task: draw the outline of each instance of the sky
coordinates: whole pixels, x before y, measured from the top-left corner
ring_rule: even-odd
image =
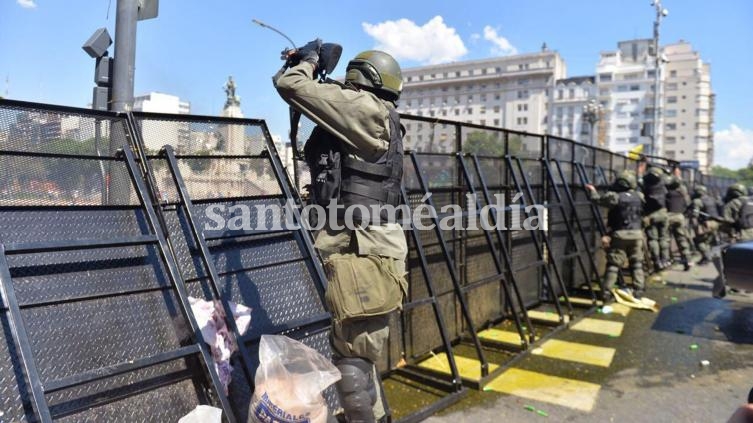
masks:
[[[542,0],[512,1],[508,0],[460,1],[456,0],[288,2],[237,0],[160,0],[158,18],[138,23],[135,95],[156,91],[176,95],[191,102],[192,114],[219,115],[225,100],[223,86],[230,74],[234,77],[245,117],[266,119],[272,133],[287,138],[287,107],[271,85],[271,76],[281,67],[280,51],[289,44],[282,36],[251,23],[254,18],[278,28],[300,46],[317,37],[343,45],[343,56],[333,75],[343,75],[347,59],[366,49],[378,48],[393,54],[403,67],[477,59],[538,51],[543,43],[566,59],[568,76],[593,75],[601,52],[615,50],[618,41],[652,36],[654,9],[648,0]],[[80,47],[98,27],[106,27],[114,36],[116,0],[0,0],[0,95],[15,99],[85,107],[91,102],[94,62]],[[713,90],[716,94],[715,134],[717,163],[732,168],[745,167],[753,156],[753,84],[749,79],[753,66],[753,0],[662,0],[670,15],[662,23],[661,44],[686,40],[711,64]]]

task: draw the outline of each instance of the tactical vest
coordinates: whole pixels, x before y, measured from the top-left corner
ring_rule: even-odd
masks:
[[[673,213],[684,213],[688,206],[686,202],[685,197],[680,189],[678,188],[669,191],[666,195],[666,205],[668,212]]]
[[[357,205],[365,206],[370,214],[374,206],[390,205],[395,207],[400,204],[403,167],[403,145],[399,114],[393,108],[389,108],[390,141],[387,151],[375,162],[362,161],[347,156],[339,139],[319,126],[315,127],[304,148],[304,153],[311,177],[310,193],[312,202],[326,208],[332,200],[345,208],[338,208],[338,216],[342,218],[349,207]],[[352,209],[354,221],[363,221],[361,206]],[[390,216],[383,210],[380,217],[383,224]]]
[[[645,185],[643,190],[646,200],[645,211],[646,215],[652,213],[666,207],[666,202],[667,188],[661,179],[655,178],[646,178],[650,175],[646,175],[644,178]]]
[[[633,190],[619,193],[619,200],[617,205],[609,210],[608,215],[608,225],[612,231],[623,230],[630,230],[641,229],[641,223],[642,201],[636,192]]]
[[[740,230],[753,229],[753,197],[742,197],[742,206],[739,213],[737,225]]]
[[[716,201],[712,197],[708,195],[702,195],[700,199],[702,204],[702,211],[710,216],[708,217],[719,218],[720,216]],[[704,220],[706,219],[701,219]]]

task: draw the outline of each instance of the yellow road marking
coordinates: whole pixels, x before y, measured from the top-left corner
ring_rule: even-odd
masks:
[[[574,330],[612,336],[617,336],[621,335],[625,323],[591,318],[584,318],[570,328]]]
[[[455,355],[455,362],[461,377],[471,380],[481,380],[481,365],[479,360]],[[441,353],[435,355],[419,364],[419,366],[442,373],[451,374],[451,372],[447,358],[446,353]],[[493,372],[499,366],[489,362],[489,372]]]
[[[578,343],[569,342],[552,339],[542,344],[539,352],[532,351],[534,354],[552,358],[587,364],[596,366],[609,367],[613,359],[615,352],[615,348],[610,348]]]
[[[478,338],[497,342],[510,344],[517,345],[521,345],[522,343],[520,336],[517,332],[507,331],[491,328],[482,331],[478,333]]]
[[[596,401],[601,386],[596,384],[513,368],[511,368],[500,375],[487,385],[484,390],[498,392],[534,400],[541,401],[587,412],[592,410]]]

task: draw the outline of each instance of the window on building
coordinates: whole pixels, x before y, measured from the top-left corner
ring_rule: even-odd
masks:
[[[527,85],[529,82],[530,81],[526,78],[522,78],[518,80],[518,84],[521,85]]]
[[[495,94],[494,98],[495,100],[499,100],[501,99],[501,95],[499,94]]]
[[[627,125],[623,124],[619,125],[616,125],[616,129],[619,130],[625,130],[627,129]]]
[[[669,131],[670,130],[676,130],[677,128],[677,127],[676,123],[667,123],[666,122],[665,129]]]
[[[473,113],[473,109],[472,107],[468,107],[466,110],[467,115],[468,114],[472,114]]]
[[[433,110],[429,111],[429,115],[430,117],[434,117],[435,116],[435,112],[436,111]]]
[[[674,159],[676,155],[675,151],[668,150],[664,153],[666,157],[670,159]]]
[[[461,72],[460,71],[456,71],[455,74],[456,77],[460,77],[461,76]]]
[[[572,89],[572,88],[568,90],[568,95],[570,99],[576,98],[575,97],[575,89]]]
[[[557,92],[557,98],[558,100],[562,100],[564,95],[564,91],[561,89],[560,88]]]
[[[599,81],[602,82],[611,82],[612,80],[612,74],[610,73],[603,73],[599,74]]]
[[[670,118],[676,117],[677,115],[677,110],[673,109],[669,109],[665,110],[665,117]]]
[[[485,94],[481,94],[480,97],[480,101],[482,102],[486,102],[487,100],[487,95]]]
[[[669,77],[673,77],[671,78],[677,77],[677,71],[675,70],[671,70],[669,73]]]
[[[610,90],[607,88],[601,88],[599,91],[599,95],[604,96],[608,96],[610,94]]]
[[[480,123],[482,126],[486,126],[486,121],[485,119],[481,119],[480,122]]]
[[[677,83],[667,83],[665,87],[666,91],[675,91],[679,88],[678,87]]]
[[[423,81],[424,79],[424,75],[420,75],[419,77],[419,81]]]
[[[630,137],[628,141],[630,142],[628,143],[634,144],[638,143],[638,137]]]
[[[527,99],[529,95],[528,90],[517,91],[517,98],[520,99]]]
[[[442,110],[441,113],[442,116],[447,116],[447,110]]]
[[[485,114],[486,112],[486,107],[482,105],[481,107],[480,105],[479,112],[481,114]]]
[[[674,136],[667,136],[664,141],[666,145],[667,144],[675,144],[676,142],[676,137]]]
[[[627,127],[631,130],[636,130],[640,129],[640,124],[638,123],[632,123]]]
[[[474,98],[474,95],[473,94],[469,94],[467,97],[467,103],[472,103]]]
[[[487,73],[487,69],[485,68],[483,69],[482,70],[482,75],[486,75]]]
[[[455,109],[454,112],[455,115],[458,116],[459,116],[459,111],[460,113],[459,109]]]
[[[493,124],[495,127],[499,127],[500,123],[500,120],[499,119],[495,119],[493,120]]]
[[[496,73],[501,73],[502,71],[503,70],[499,67],[496,67],[495,70]]]
[[[640,85],[630,85],[629,90],[632,91],[640,91]]]
[[[646,72],[647,78],[654,78],[656,74],[656,71],[653,69],[649,70]]]

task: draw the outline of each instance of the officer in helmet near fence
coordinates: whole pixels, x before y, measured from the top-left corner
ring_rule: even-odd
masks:
[[[310,190],[312,201],[324,207],[362,205],[366,207],[385,205],[398,206],[401,197],[402,157],[403,151],[401,127],[395,106],[402,89],[401,69],[394,58],[385,52],[373,50],[360,53],[347,64],[345,83],[315,81],[314,76],[319,60],[321,41],[317,40],[292,52],[289,70],[275,76],[275,86],[284,100],[317,124],[306,144],[304,151],[311,173],[312,184]],[[338,417],[349,422],[372,422],[389,420],[389,413],[375,363],[383,358],[389,333],[389,314],[400,307],[407,288],[405,277],[406,240],[401,226],[395,222],[374,222],[376,217],[355,213],[354,218],[364,225],[360,228],[342,228],[343,211],[328,211],[327,216],[337,215],[337,222],[328,221],[316,237],[315,245],[323,257],[328,280],[326,302],[333,321],[331,336],[334,363],[342,373],[342,379],[336,385],[343,411]]]
[[[681,178],[681,172],[679,168],[675,168],[672,175],[667,178],[667,186],[666,203],[668,214],[668,226],[670,234],[673,236],[679,249],[682,264],[686,272],[692,267],[690,246],[688,233],[686,225],[685,213],[690,205],[690,199],[687,188]],[[666,256],[671,258],[671,253],[667,251]],[[665,246],[669,251],[669,242]]]
[[[593,185],[585,185],[590,193],[591,201],[603,207],[608,208],[608,226],[609,234],[602,241],[603,246],[607,249],[607,265],[605,277],[605,287],[607,291],[611,291],[617,281],[620,269],[628,262],[631,271],[633,286],[632,296],[637,299],[641,298],[645,287],[645,278],[643,269],[644,251],[644,234],[642,228],[642,214],[645,201],[642,193],[637,191],[637,183],[635,173],[625,169],[618,177],[609,191],[601,196]]]
[[[649,164],[644,158],[641,165],[647,169],[642,175],[641,188],[645,198],[645,204],[643,212],[645,231],[649,250],[654,270],[659,271],[665,269],[670,266],[669,247],[670,243],[669,236],[666,203],[667,188],[665,183],[666,173],[661,167]]]
[[[724,204],[722,215],[720,219],[720,230],[729,233],[733,241],[753,241],[753,197],[747,196],[747,189],[742,183],[735,183],[729,187],[723,200]],[[719,272],[719,276],[714,282],[712,293],[715,298],[723,298],[726,294],[727,289],[723,271],[721,258],[714,257],[714,263]]]
[[[695,241],[698,251],[701,253],[702,257],[698,264],[703,265],[710,263],[712,259],[712,247],[718,244],[719,214],[716,200],[709,195],[706,187],[700,184],[695,187],[691,206],[692,214],[692,218],[695,222],[696,234]]]

